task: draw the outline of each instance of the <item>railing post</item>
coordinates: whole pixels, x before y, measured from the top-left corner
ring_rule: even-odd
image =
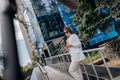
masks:
[[[1,18],[2,16],[2,22],[1,20],[2,24],[1,28],[2,36],[2,47],[3,51],[4,65],[5,70],[4,71],[4,80],[23,80],[22,77],[21,73],[20,68],[18,57],[17,47],[16,43],[15,32],[13,21],[14,18],[17,11],[17,7],[15,1],[16,0],[1,0],[4,2],[4,1],[9,4],[7,5],[6,6],[6,7],[3,12]]]
[[[89,53],[87,53],[89,59],[93,69],[96,76],[97,80],[99,80],[99,78],[97,72],[93,63],[92,64],[92,60]]]
[[[50,58],[51,56],[51,54],[48,46],[46,42],[44,43],[47,49],[49,56]]]
[[[84,71],[83,73],[85,73],[87,80],[88,80],[92,79],[88,76],[92,76],[96,78],[96,80],[102,79],[107,80],[107,76],[106,78],[98,76],[99,73],[98,73],[96,69],[98,68],[93,64],[93,63],[92,59],[90,55],[90,52],[96,51],[100,51],[104,50],[106,48],[104,47],[100,47],[102,48],[98,48],[87,50],[82,51],[85,53],[87,53],[89,59],[91,63],[91,66],[89,64],[88,66],[82,63]],[[69,59],[68,55],[71,55],[68,53],[64,53],[66,54],[61,54],[54,56],[50,57],[52,58],[47,58],[49,59],[53,58],[58,62],[54,64],[53,65],[59,68],[59,71],[64,71],[62,72],[66,73],[65,66],[68,64],[63,65],[65,64],[60,64],[65,62],[65,58],[68,62],[67,62],[69,65]],[[109,67],[108,67],[103,55],[102,52],[99,53],[101,54],[104,64],[105,64],[105,68],[106,68],[108,73],[110,77],[110,80],[113,80],[113,77],[110,71]],[[92,65],[93,72],[96,74],[90,73],[88,73],[90,72],[86,70],[89,70],[91,68]],[[66,57],[67,58],[64,57],[65,55]],[[90,66],[90,68],[88,67]]]
[[[101,49],[100,54],[102,58],[106,68],[111,80],[113,80],[113,77],[108,66],[102,53],[103,53],[103,49],[102,51]]]
[[[87,72],[86,68],[84,64],[82,64],[83,66],[83,68],[85,71],[86,76],[88,80],[90,80],[90,79]]]

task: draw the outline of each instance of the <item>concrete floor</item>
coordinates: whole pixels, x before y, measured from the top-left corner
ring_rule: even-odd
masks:
[[[70,76],[60,72],[48,66],[45,67],[45,68],[48,73],[49,80],[70,80],[72,78]]]

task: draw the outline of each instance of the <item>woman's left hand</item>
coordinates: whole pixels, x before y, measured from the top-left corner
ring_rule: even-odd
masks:
[[[67,43],[67,47],[72,48],[70,47],[74,47],[72,45],[68,44]]]
[[[64,49],[67,50],[70,48],[68,46],[64,46]]]

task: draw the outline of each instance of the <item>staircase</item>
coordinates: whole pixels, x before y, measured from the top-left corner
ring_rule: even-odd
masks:
[[[86,53],[90,61],[90,62],[89,66],[88,64],[82,64],[82,63],[80,64],[82,68],[82,72],[83,74],[84,80],[120,80],[120,68],[116,68],[107,66],[105,58],[102,52],[102,50],[105,48],[95,48],[97,49],[93,49],[82,51],[85,53]],[[70,80],[71,77],[70,76],[68,72],[69,64],[70,66],[70,55],[67,53],[63,54],[61,54],[49,57],[50,58],[45,58],[45,60],[47,64],[46,70],[48,71],[48,78],[49,76],[50,80],[54,80],[55,77],[56,80],[60,80],[58,79],[63,80]],[[98,65],[93,64],[93,63],[89,54],[91,54],[89,53],[94,51],[100,51],[100,54],[103,61],[104,66]],[[57,76],[57,79],[56,78]]]
[[[70,76],[55,69],[48,66],[45,66],[45,68],[48,73],[49,80],[70,80],[72,78]]]

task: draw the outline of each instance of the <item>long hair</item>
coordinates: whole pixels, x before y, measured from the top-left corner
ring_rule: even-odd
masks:
[[[70,32],[72,35],[73,33],[70,27],[64,27],[64,30],[66,30]]]

